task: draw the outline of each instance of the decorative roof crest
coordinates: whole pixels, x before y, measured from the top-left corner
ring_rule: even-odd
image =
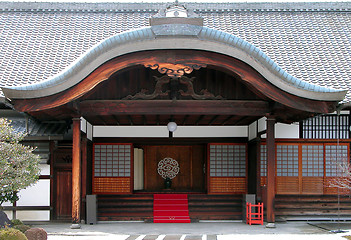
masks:
[[[184,5],[178,4],[180,3],[176,0],[172,5],[169,5],[162,9],[155,15],[150,18],[150,25],[152,26],[170,24],[187,24],[192,25],[203,26],[203,18],[198,16],[194,11],[188,8]]]

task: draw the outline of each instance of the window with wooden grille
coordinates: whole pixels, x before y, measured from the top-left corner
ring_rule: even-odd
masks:
[[[94,144],[93,179],[93,193],[129,193],[131,190],[131,174],[132,144]]]
[[[266,177],[267,175],[267,149],[266,145],[261,145],[260,148],[260,176],[262,177]]]
[[[277,176],[282,176],[286,177],[291,176],[298,176],[299,167],[298,150],[298,145],[277,145],[276,148],[276,166],[277,170],[276,172]]]
[[[246,174],[247,152],[247,148],[246,144],[209,144],[209,173],[210,179],[209,192],[214,193],[246,193]]]
[[[302,176],[305,177],[323,177],[324,175],[324,152],[323,145],[318,145],[312,144],[310,145],[302,145]]]
[[[326,145],[325,148],[325,161],[326,169],[325,169],[327,177],[331,177],[340,176],[340,171],[338,165],[343,161],[345,161],[345,159],[348,159],[348,146],[346,145]]]
[[[340,193],[347,194],[348,190],[341,190],[330,186],[330,181],[340,176],[338,165],[341,161],[349,161],[349,144],[345,143],[336,144],[334,143],[296,143],[292,144],[284,143],[276,143],[276,194],[333,194]],[[261,186],[265,186],[266,182],[266,173],[267,155],[266,145],[262,144],[260,149],[260,164]]]
[[[337,115],[322,115],[311,118],[305,120],[300,123],[300,137],[308,139],[346,139],[350,138],[350,119],[349,115],[343,114]]]

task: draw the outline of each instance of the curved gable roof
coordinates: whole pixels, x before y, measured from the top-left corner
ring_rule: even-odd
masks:
[[[349,34],[351,30],[350,5],[345,3],[200,3],[189,4],[188,5],[204,18],[204,23],[207,27],[224,31],[251,42],[260,48],[276,62],[294,76],[322,86],[335,86],[335,88],[351,88],[350,62],[351,62]],[[147,19],[161,8],[164,4],[101,3],[97,4],[81,3],[27,3],[1,2],[0,22],[4,24],[0,29],[3,43],[0,47],[0,68],[2,72],[0,76],[0,86],[15,86],[42,81],[60,72],[75,59],[99,41],[117,33],[129,29],[147,25]],[[351,99],[350,91],[346,100]]]
[[[8,98],[37,98],[55,94],[65,90],[75,85],[81,81],[95,69],[107,61],[118,56],[134,52],[149,50],[168,49],[189,49],[209,51],[225,54],[240,60],[251,66],[267,79],[272,84],[285,91],[297,96],[315,100],[334,101],[342,101],[347,91],[324,87],[309,83],[298,79],[289,74],[280,67],[262,51],[248,42],[233,35],[225,32],[205,27],[185,24],[169,24],[166,26],[162,25],[147,27],[118,34],[102,41],[90,49],[62,72],[53,77],[41,82],[27,85],[3,88],[3,91]]]

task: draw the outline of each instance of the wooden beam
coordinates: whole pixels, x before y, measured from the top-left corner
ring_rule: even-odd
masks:
[[[156,125],[160,125],[160,117],[157,113],[156,118]]]
[[[208,125],[211,125],[219,116],[220,115],[216,115],[209,121]]]
[[[152,115],[156,114],[163,115],[171,114],[178,115],[196,115],[206,113],[206,114],[221,115],[259,116],[263,116],[270,112],[269,104],[263,101],[219,100],[214,101],[204,100],[180,100],[176,101],[168,100],[154,100],[150,101],[132,100],[88,100],[80,103],[79,107],[80,109],[80,113],[84,116],[101,115],[99,116],[120,114],[129,115],[141,115],[139,114]]]
[[[204,117],[206,115],[200,115],[195,124],[195,125],[199,125],[199,124]]]
[[[275,193],[275,142],[275,119],[271,117],[268,117],[266,121],[267,127],[267,138],[266,142],[267,150],[267,192],[266,209],[267,223],[270,224],[274,224],[275,222],[275,213],[274,209]]]
[[[80,126],[80,118],[74,118],[73,121],[73,137],[72,160],[72,228],[77,228],[79,225],[80,221],[81,195],[81,145],[80,141],[81,137]]]
[[[188,120],[189,115],[185,115],[183,120],[182,125],[185,125],[186,123],[187,118]]]
[[[112,115],[112,116],[115,121],[115,125],[120,125],[118,117],[116,115]]]
[[[231,115],[229,116],[223,121],[221,125],[226,125],[227,122],[235,116]]]

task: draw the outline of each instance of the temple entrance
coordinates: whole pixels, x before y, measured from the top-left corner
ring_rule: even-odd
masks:
[[[158,146],[144,146],[145,165],[144,190],[150,192],[165,192],[163,191],[172,192],[206,192],[206,180],[205,176],[206,162],[206,145],[175,146],[173,145],[160,145]],[[175,164],[178,164],[179,171],[172,180],[172,184],[170,188],[166,188],[164,179],[158,171],[158,164],[166,158],[176,160]]]

